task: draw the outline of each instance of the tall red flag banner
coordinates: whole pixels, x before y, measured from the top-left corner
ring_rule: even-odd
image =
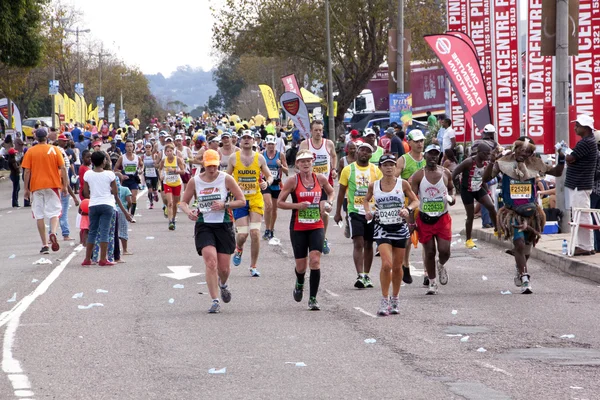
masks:
[[[548,120],[548,116],[555,118],[546,110],[552,109],[553,101],[553,61],[551,56],[541,56],[542,25],[542,0],[528,0],[527,53],[525,64],[526,94],[526,135],[532,138],[538,146],[542,146],[545,154],[554,154],[555,132],[553,128],[555,125],[554,121]]]
[[[423,37],[440,60],[447,74],[465,114],[467,113],[471,115],[474,122],[480,130],[486,125],[491,123],[491,117],[485,89],[485,83],[482,75],[477,56],[468,42],[454,35],[448,34],[441,35],[427,35]]]
[[[572,103],[575,115],[586,114],[596,118],[596,128],[600,127],[600,85],[600,8],[598,0],[580,0],[579,15],[579,39],[578,43],[579,55],[571,58]],[[570,124],[570,147],[574,146],[578,139],[574,131],[574,124]],[[573,114],[570,119],[575,119]]]
[[[519,88],[519,65],[520,59],[518,51],[518,33],[517,0],[493,0],[493,34],[492,41],[494,80],[494,112],[499,145],[511,145],[521,134],[520,124],[521,120],[521,112],[520,108],[521,94]]]
[[[302,99],[303,99],[295,74],[293,74],[282,77],[282,81],[284,88],[284,92],[289,92],[293,93],[297,95]]]
[[[468,31],[468,0],[447,0],[447,16],[448,20],[447,25],[447,31],[453,31],[462,32],[467,35]],[[460,142],[465,140],[466,123],[463,110],[454,90],[450,84],[449,94],[450,92],[450,113],[449,117],[452,121],[452,126],[456,133],[456,141]]]

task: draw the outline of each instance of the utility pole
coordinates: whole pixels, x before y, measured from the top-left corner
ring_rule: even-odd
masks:
[[[556,14],[556,63],[555,86],[556,90],[555,105],[556,116],[555,118],[556,136],[557,142],[563,140],[569,144],[569,116],[568,112],[569,104],[569,54],[568,50],[569,34],[569,0],[558,0]],[[564,185],[565,181],[565,173],[561,176],[556,178],[556,196],[557,208],[564,211],[564,218],[561,219],[561,230],[564,234],[570,232],[570,227],[569,223],[571,219],[570,210],[565,207],[566,202]]]
[[[103,46],[102,46],[100,51],[97,55],[99,60],[99,97],[103,96],[102,95],[102,64],[102,57],[111,55],[108,53],[103,53]]]
[[[64,30],[68,32],[75,33],[76,35],[77,57],[78,84],[79,83],[81,83],[80,66],[80,62],[81,54],[80,56],[79,38],[80,34],[86,33],[90,33],[90,29],[81,29],[77,26],[76,29],[70,29],[68,28]]]
[[[328,115],[329,139],[336,142],[335,133],[335,125],[333,103],[333,87],[332,68],[331,45],[330,25],[330,21],[329,0],[325,0],[326,16],[326,30],[327,52],[327,68],[328,82],[327,86],[328,94],[327,92],[328,100]]]
[[[397,64],[396,69],[397,89],[397,93],[404,93],[404,0],[399,0],[398,7],[397,35]],[[388,73],[392,73],[392,71],[388,71]]]
[[[121,73],[120,75],[121,79],[120,96],[120,105],[119,120],[119,124],[124,123],[124,121],[121,121],[122,115],[124,115],[123,110],[124,110],[123,105],[123,86],[122,81],[123,77],[127,77],[131,75],[130,73]]]

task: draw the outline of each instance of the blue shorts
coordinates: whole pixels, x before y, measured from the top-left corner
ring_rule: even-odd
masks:
[[[249,200],[246,200],[246,204],[244,207],[233,209],[233,216],[235,220],[250,216],[248,215],[252,212],[262,215],[264,215],[264,201],[262,195],[258,195],[260,196],[255,196]]]
[[[137,182],[136,178],[133,176],[129,176],[129,179],[122,180],[120,185],[128,188],[131,190],[137,190],[139,189],[139,185]]]

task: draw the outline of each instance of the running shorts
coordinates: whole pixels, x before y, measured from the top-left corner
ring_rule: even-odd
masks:
[[[262,215],[264,215],[264,201],[261,194],[260,196],[253,196],[250,200],[246,200],[246,204],[244,207],[235,209],[233,211],[233,215],[235,220],[243,218],[249,216],[249,213],[252,212]]]
[[[296,259],[303,259],[307,257],[310,251],[317,251],[322,252],[325,238],[325,233],[323,228],[318,228],[318,229],[302,231],[295,231],[290,228],[290,236],[295,260]]]
[[[477,192],[471,192],[463,188],[461,190],[461,197],[463,204],[468,205],[473,204],[476,199],[479,203],[481,199],[481,198],[485,197],[488,193],[487,192],[484,188],[480,188]]]
[[[429,242],[435,235],[441,239],[445,240],[450,241],[452,237],[452,220],[449,213],[445,213],[433,224],[428,224],[422,221],[421,217],[416,218],[416,223],[418,232],[419,242],[423,244]]]
[[[235,235],[232,223],[196,223],[194,231],[195,244],[197,252],[201,257],[203,248],[211,246],[216,248],[217,253],[230,255],[234,253],[236,245],[235,240]]]
[[[267,189],[263,190],[261,190],[262,195],[266,194],[270,194],[273,199],[278,199],[279,195],[281,191],[280,189],[274,190],[276,189],[271,189],[269,186]]]
[[[136,180],[135,176],[128,175],[129,177],[130,178],[121,181],[121,185],[130,189],[131,190],[137,190],[139,189],[139,185],[137,181]]]
[[[394,248],[398,248],[405,249],[407,246],[408,239],[399,239],[395,240],[393,239],[389,239],[385,238],[387,239],[377,239],[375,240],[378,246],[382,245],[383,244],[388,244],[392,246]]]
[[[158,177],[146,177],[145,180],[148,189],[153,190],[157,190],[158,186]]]
[[[168,194],[168,193],[172,193],[172,195],[177,197],[181,195],[181,193],[182,185],[175,186],[163,185],[163,193]]]
[[[372,242],[374,237],[374,222],[368,223],[365,216],[357,213],[349,213],[350,221],[350,237],[352,238],[361,236],[366,241]]]

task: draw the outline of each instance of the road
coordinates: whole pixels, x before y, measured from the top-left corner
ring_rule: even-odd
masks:
[[[29,209],[13,210],[4,206],[10,204],[9,182],[0,182],[0,225],[4,231],[0,248],[0,338],[3,344],[0,399],[198,399],[202,398],[263,399],[501,399],[600,399],[600,344],[597,284],[557,272],[553,267],[534,261],[530,263],[534,295],[522,296],[512,282],[513,261],[498,248],[478,241],[479,250],[467,250],[457,236],[449,266],[450,281],[437,296],[426,296],[418,276],[413,284],[401,287],[401,315],[375,318],[380,296],[378,285],[379,259],[375,260],[372,275],[376,289],[355,290],[351,243],[333,223],[328,234],[333,252],[323,257],[319,312],[308,312],[305,301],[296,304],[291,296],[294,283],[293,260],[288,231],[289,213],[282,211],[275,229],[282,245],[273,247],[262,241],[259,269],[263,276],[251,279],[248,271],[249,251],[248,243],[241,267],[233,267],[230,283],[234,299],[217,315],[206,314],[209,304],[202,260],[193,249],[193,223],[180,216],[176,232],[169,231],[160,209],[148,210],[145,197],[138,202],[138,223],[130,227],[130,252],[124,264],[109,268],[80,266],[83,256],[78,247],[67,245],[49,256],[53,265],[34,265],[41,247]],[[203,274],[178,281],[165,275],[169,266],[191,266],[191,272]],[[413,251],[414,275],[422,275],[421,251]],[[454,232],[461,232],[461,210],[455,209]],[[74,230],[76,209],[72,207],[68,214]],[[77,308],[95,303],[103,305],[86,309]],[[225,373],[210,374],[212,368]]]

